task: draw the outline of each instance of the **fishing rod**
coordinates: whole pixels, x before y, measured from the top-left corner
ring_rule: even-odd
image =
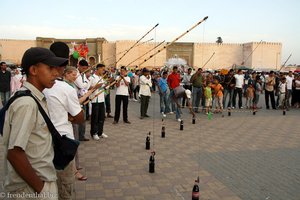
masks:
[[[202,67],[202,71],[204,68],[213,57],[215,54],[215,52],[213,52],[213,53],[207,61]]]
[[[131,64],[133,63],[147,54],[158,47],[166,41],[164,39],[164,41],[160,43],[153,48],[142,55],[137,58],[133,61],[128,64],[127,64],[126,68],[127,67]]]
[[[118,55],[127,51],[128,49],[125,50],[117,53],[115,55],[105,59],[102,61],[103,63],[108,60],[113,58]],[[144,44],[153,40],[155,39],[152,39],[154,38],[150,39],[139,44],[134,47],[136,47],[140,46]]]
[[[108,89],[115,84],[122,80],[122,77],[119,77],[119,78],[108,85],[102,88],[102,90],[101,90],[96,94],[95,94],[93,98],[89,99],[82,104],[85,105],[92,101],[93,100],[101,94],[106,90]]]
[[[246,64],[245,63],[253,53],[263,41],[261,40],[258,44],[248,56],[241,64],[242,65]]]
[[[197,26],[199,25],[209,17],[207,16],[205,17],[200,21],[197,23],[192,27],[178,37],[171,42],[166,44],[163,48],[160,49],[155,53],[151,55],[141,63],[138,65],[140,66],[147,61],[157,54],[161,52],[161,51],[165,49],[172,44],[188,33]]]
[[[291,53],[289,56],[281,67],[279,71],[280,72],[285,65],[292,55]]]
[[[133,48],[135,47],[133,46],[135,46],[147,35],[159,25],[159,23],[158,23],[145,34],[132,46],[115,62],[115,67],[119,61]]]

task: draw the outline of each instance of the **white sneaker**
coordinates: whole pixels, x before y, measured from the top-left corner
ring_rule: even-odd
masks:
[[[183,121],[179,118],[176,120],[179,122]]]
[[[98,135],[93,135],[93,139],[95,140],[99,140],[100,139]]]
[[[133,101],[135,102],[139,101],[137,99],[133,98]]]
[[[161,113],[163,117],[166,117],[166,114],[163,112]]]
[[[104,138],[108,138],[108,135],[104,134],[106,133],[101,133],[103,134],[99,137]]]
[[[169,112],[169,114],[174,114],[174,112]]]

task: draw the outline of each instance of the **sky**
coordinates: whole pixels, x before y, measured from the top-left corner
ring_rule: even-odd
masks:
[[[209,16],[206,21],[181,38],[178,42],[194,42],[199,43],[204,42],[215,43],[218,37],[222,37],[224,43],[240,43],[265,41],[270,42],[281,42],[283,46],[281,58],[282,65],[291,53],[292,55],[287,64],[300,64],[300,14],[299,10],[300,6],[299,0],[185,0],[80,0],[0,0],[1,13],[0,24],[0,39],[26,39],[33,40],[37,37],[50,37],[68,39],[103,37],[108,41],[125,40],[138,40],[154,26],[159,23],[156,29],[146,36],[143,41],[153,38],[157,43],[164,40],[170,42],[190,28],[206,16]]]

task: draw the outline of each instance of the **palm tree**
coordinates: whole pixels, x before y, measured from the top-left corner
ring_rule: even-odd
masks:
[[[221,37],[217,37],[217,39],[216,43],[221,44],[223,43],[223,41]]]

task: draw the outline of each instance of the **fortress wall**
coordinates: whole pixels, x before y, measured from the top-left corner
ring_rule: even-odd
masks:
[[[0,50],[1,60],[9,61],[15,63],[20,64],[21,62],[22,57],[25,51],[31,47],[36,47],[36,41],[34,40],[14,40],[4,39],[0,39]]]
[[[107,66],[113,66],[116,60],[115,54],[116,52],[116,43],[112,42],[106,42],[102,44],[102,58],[101,62],[102,62]]]
[[[238,62],[241,62],[243,55],[242,50],[243,46],[240,44],[226,44],[206,43],[198,43],[194,45],[194,64],[196,68],[201,67],[207,62],[214,52],[215,52],[215,54],[205,67],[207,69],[214,69],[227,68]]]
[[[136,66],[143,67],[147,67],[160,66],[164,65],[164,64],[166,60],[166,50],[164,50],[155,56],[148,60],[140,66],[138,65],[141,63],[147,58],[151,55],[158,51],[159,47],[155,49],[155,50],[150,51],[151,50],[158,44],[149,42],[142,45],[136,46],[129,51],[117,64],[117,68],[123,65],[126,66],[130,63],[130,67]],[[131,41],[125,40],[127,41],[116,41],[116,60],[118,60],[123,56],[126,51],[134,45],[136,41]],[[142,56],[142,55],[149,51],[150,52],[143,56]],[[141,56],[142,57],[137,60],[135,59]],[[160,49],[162,46],[161,44]],[[134,60],[137,61],[133,62]]]

